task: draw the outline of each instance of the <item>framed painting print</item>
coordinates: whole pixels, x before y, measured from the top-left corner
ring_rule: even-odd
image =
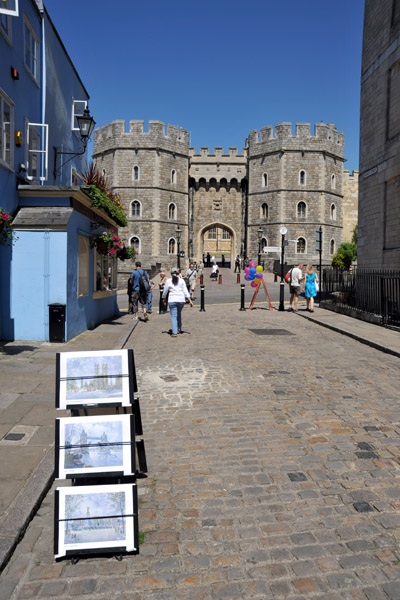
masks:
[[[136,386],[136,377],[134,373],[133,350],[108,350],[109,351],[74,352],[58,353],[56,364],[56,408],[65,409],[83,406],[131,406]]]
[[[128,553],[138,553],[138,527],[137,488],[135,484],[121,484],[117,485],[69,487],[58,488],[55,493],[54,530],[54,552],[56,560],[65,557],[86,554],[111,553],[115,554]]]
[[[56,451],[55,470],[57,479],[75,478],[134,476],[136,470],[135,445],[135,420],[133,415],[114,415],[112,416],[94,416],[63,418],[56,419],[56,440],[55,445]]]

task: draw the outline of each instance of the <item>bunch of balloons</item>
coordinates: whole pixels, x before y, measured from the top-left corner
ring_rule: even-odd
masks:
[[[245,281],[251,281],[251,286],[255,288],[260,285],[263,278],[263,267],[260,265],[257,266],[257,264],[255,261],[251,261],[248,267],[245,267]]]

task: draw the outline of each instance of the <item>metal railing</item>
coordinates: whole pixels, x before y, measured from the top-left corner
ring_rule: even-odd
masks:
[[[367,313],[380,317],[382,324],[400,326],[400,271],[364,269],[355,267],[351,272],[329,268],[323,270],[323,301],[341,306],[348,307],[360,312]]]

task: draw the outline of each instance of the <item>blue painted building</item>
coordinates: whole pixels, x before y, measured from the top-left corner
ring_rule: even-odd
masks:
[[[91,199],[81,186],[78,174],[86,167],[87,155],[83,150],[76,119],[88,105],[89,96],[41,0],[8,0],[0,11],[0,206],[13,216],[13,230],[17,238],[11,247],[0,246],[0,340],[67,340],[118,312],[116,300],[116,259],[98,254],[92,243],[93,235],[109,229],[117,230],[117,225],[104,211],[93,207]],[[52,337],[52,320],[55,314],[58,321],[56,338]]]

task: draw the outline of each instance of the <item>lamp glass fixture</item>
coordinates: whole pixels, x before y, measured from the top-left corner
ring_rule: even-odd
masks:
[[[83,115],[77,115],[76,118],[78,122],[78,125],[82,142],[86,142],[89,139],[96,124],[93,118],[90,114],[87,106],[84,111]]]

